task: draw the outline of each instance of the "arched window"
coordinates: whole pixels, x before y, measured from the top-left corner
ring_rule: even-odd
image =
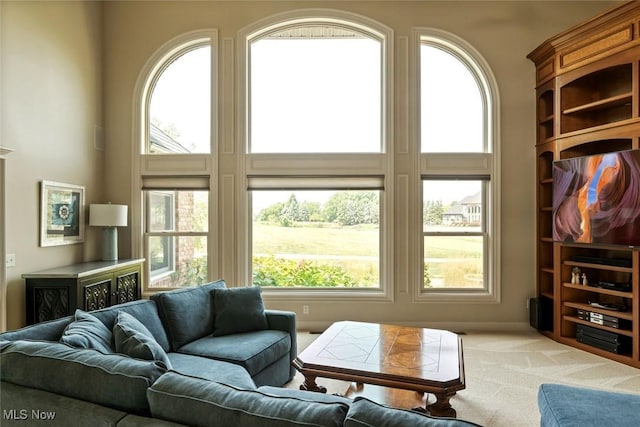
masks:
[[[490,69],[479,53],[470,45],[456,36],[439,30],[419,29],[416,33],[420,90],[419,111],[420,172],[422,180],[423,220],[423,285],[420,297],[448,295],[483,297],[493,300],[499,299],[497,275],[499,270],[498,221],[498,156],[497,119],[498,97],[496,84]]]
[[[211,212],[212,199],[210,189],[215,187],[216,177],[214,162],[205,159],[215,156],[216,126],[216,67],[217,31],[203,30],[185,34],[169,41],[150,58],[141,73],[136,89],[136,99],[140,102],[136,124],[140,142],[134,153],[134,170],[140,179],[134,181],[134,193],[141,195],[132,206],[132,230],[139,239],[134,239],[134,247],[146,258],[145,290],[195,285],[210,280],[213,271],[210,245],[213,240],[215,217]]]
[[[250,271],[253,284],[271,288],[325,292],[349,289],[357,291],[389,295],[390,260],[386,245],[391,207],[386,204],[388,175],[391,156],[387,156],[388,103],[391,32],[388,28],[357,15],[335,11],[314,11],[310,17],[302,11],[262,22],[244,32],[247,62],[246,75],[246,163],[249,245]]]
[[[211,149],[211,45],[204,41],[193,45],[189,44],[181,50],[165,59],[158,73],[154,77],[150,91],[147,118],[148,133],[146,152],[150,154],[167,153],[209,153]]]

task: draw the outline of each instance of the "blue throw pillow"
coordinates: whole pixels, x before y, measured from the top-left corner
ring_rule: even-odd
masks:
[[[116,319],[113,328],[113,335],[115,346],[115,351],[137,359],[162,361],[169,370],[172,366],[167,355],[163,348],[159,345],[149,330],[137,319],[133,316],[123,311],[118,311]]]
[[[105,354],[114,353],[111,345],[112,337],[112,332],[98,319],[94,316],[84,311],[77,309],[74,316],[75,320],[66,327],[60,339],[61,342],[76,348],[93,349],[97,350]]]
[[[268,329],[268,322],[264,310],[260,287],[244,287],[240,288],[234,288],[216,289],[212,290],[214,302],[214,327],[213,336],[219,336]]]

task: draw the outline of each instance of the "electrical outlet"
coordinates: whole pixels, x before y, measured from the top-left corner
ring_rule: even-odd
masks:
[[[309,306],[307,305],[303,305],[303,314],[309,314]]]
[[[15,267],[16,263],[16,259],[15,254],[6,254],[6,260],[5,265],[7,268],[11,267]]]

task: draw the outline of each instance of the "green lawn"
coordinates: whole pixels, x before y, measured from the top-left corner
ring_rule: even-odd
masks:
[[[329,226],[325,228],[313,227],[285,227],[261,224],[254,224],[253,233],[253,254],[305,254],[351,256],[379,256],[379,230],[365,227],[353,227],[337,228]]]
[[[292,256],[287,258],[297,259],[295,255],[309,255],[309,259],[318,264],[332,265],[344,268],[347,274],[363,286],[371,286],[378,274],[379,240],[379,231],[370,226],[360,227],[339,227],[331,225],[286,227],[263,224],[254,224],[253,235],[253,253],[262,255],[279,254]],[[433,286],[475,287],[480,285],[475,278],[482,275],[481,257],[482,251],[482,238],[478,236],[430,237],[425,237],[425,257],[429,266],[429,274]],[[324,259],[319,256],[335,257],[335,259]],[[320,257],[314,259],[314,254]]]

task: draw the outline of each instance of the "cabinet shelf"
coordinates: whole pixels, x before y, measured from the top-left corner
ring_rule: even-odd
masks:
[[[622,106],[631,106],[632,100],[632,92],[621,94],[585,104],[563,110],[563,115],[570,115],[580,113],[595,112],[608,109],[615,108]]]
[[[588,304],[573,302],[569,302],[567,301],[563,303],[564,306],[576,309],[599,313],[601,314],[619,318],[620,319],[629,320],[631,321],[633,317],[631,312],[623,312],[604,309],[598,307],[594,307]],[[586,324],[590,324],[590,322],[586,322]],[[579,321],[580,319],[575,318]],[[609,328],[612,329],[616,328]]]
[[[587,285],[575,284],[567,283],[563,283],[564,287],[570,288],[586,292],[598,293],[598,294],[614,296],[624,298],[632,298],[633,294],[629,292],[625,292],[606,289],[596,287]]]
[[[619,354],[600,349],[587,344],[581,343],[576,339],[572,337],[563,337],[562,342],[573,347],[578,348],[603,357],[620,362],[621,363],[634,366],[640,365],[634,360],[630,354]]]
[[[625,267],[612,265],[581,262],[567,260],[563,262],[565,265],[586,268],[596,269],[609,271],[627,273],[633,273],[633,267]]]
[[[554,114],[550,115],[540,119],[539,124],[544,125],[542,124],[547,124],[552,123],[554,119]]]
[[[540,294],[542,296],[552,300],[554,299],[554,297],[553,293],[549,292],[541,291]]]
[[[621,329],[612,328],[607,326],[601,325],[584,320],[582,320],[576,317],[570,316],[563,316],[564,320],[578,324],[580,324],[609,332],[615,333],[621,335],[631,337],[633,336],[632,331]]]

